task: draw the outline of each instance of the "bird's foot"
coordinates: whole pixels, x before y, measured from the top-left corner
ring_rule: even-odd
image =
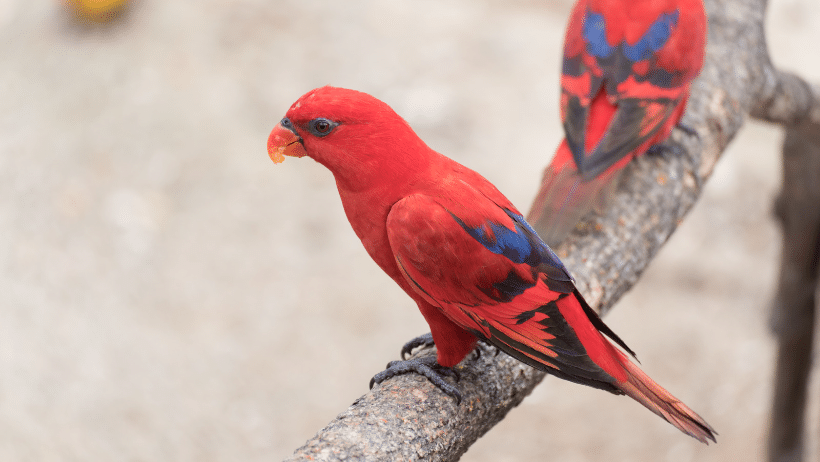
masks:
[[[402,359],[405,360],[407,356],[411,354],[414,349],[420,347],[425,348],[429,348],[435,345],[433,338],[431,333],[427,333],[412,339],[405,344],[402,348],[400,354]]]
[[[446,382],[444,378],[446,376],[454,378],[457,382],[460,378],[458,372],[451,368],[445,367],[438,364],[435,356],[427,356],[419,358],[414,358],[409,360],[395,361],[388,363],[387,368],[373,377],[370,382],[370,389],[377,383],[381,383],[386,380],[399,375],[415,372],[424,376],[434,385],[446,394],[456,399],[457,404],[461,404],[462,396],[457,387]]]

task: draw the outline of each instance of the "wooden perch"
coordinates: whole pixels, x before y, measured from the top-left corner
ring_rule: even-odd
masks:
[[[676,130],[671,141],[678,147],[662,155],[644,156],[629,166],[609,210],[602,216],[596,216],[555,250],[574,274],[580,290],[595,309],[605,313],[636,281],[694,204],[723,151],[741,127],[746,113],[778,123],[795,123],[803,119],[820,120],[819,92],[796,77],[774,70],[767,54],[763,25],[766,0],[706,0],[710,24],[706,63],[693,88],[684,123],[698,132],[695,137]],[[387,381],[359,399],[291,456],[291,460],[456,460],[479,438],[525,398],[545,375],[483,345],[460,366],[461,377],[459,387],[465,398],[460,406],[421,376],[410,374]],[[545,163],[553,153],[545,151]]]

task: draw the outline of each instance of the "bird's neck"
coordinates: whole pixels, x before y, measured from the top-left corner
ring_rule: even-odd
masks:
[[[342,172],[333,172],[345,211],[357,234],[366,243],[364,235],[369,234],[375,229],[383,228],[390,209],[395,203],[411,194],[429,190],[446,170],[446,158],[430,150],[431,155],[412,158],[408,155],[396,157],[402,161],[378,163]]]
[[[441,174],[447,173],[448,169],[447,158],[430,150],[430,155],[420,156],[414,159],[403,156],[402,162],[387,162],[383,165],[374,165],[355,173],[349,171],[347,175],[334,174],[342,203],[347,217],[353,229],[370,255],[385,272],[402,285],[404,281],[395,263],[388,239],[386,225],[388,214],[395,203],[414,193],[431,193],[437,186]],[[373,171],[377,175],[370,175]]]

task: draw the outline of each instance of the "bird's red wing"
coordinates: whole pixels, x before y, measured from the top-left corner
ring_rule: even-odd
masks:
[[[452,321],[525,363],[572,381],[616,392],[613,380],[623,380],[622,368],[611,351],[612,345],[604,339],[579,301],[580,297],[564,267],[516,212],[502,209],[482,195],[471,197],[468,208],[442,198],[416,194],[401,200],[392,207],[387,222],[388,237],[398,265],[412,287],[429,303],[439,308]]]

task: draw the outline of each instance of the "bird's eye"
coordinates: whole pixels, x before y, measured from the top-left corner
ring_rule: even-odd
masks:
[[[321,137],[325,136],[331,132],[339,124],[333,121],[323,118],[318,118],[310,121],[308,125],[309,131],[316,136]]]

